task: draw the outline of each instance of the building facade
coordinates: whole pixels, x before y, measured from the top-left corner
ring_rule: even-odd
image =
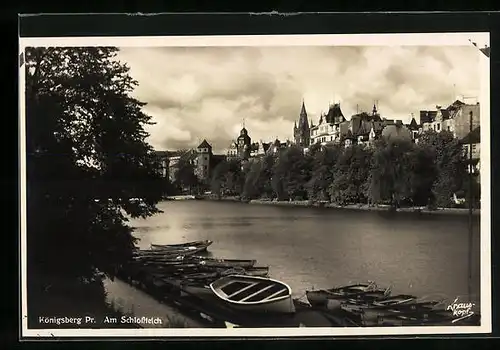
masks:
[[[467,136],[470,130],[470,113],[472,113],[472,130],[480,126],[480,107],[479,103],[475,104],[467,104],[459,100],[457,100],[445,108],[438,105],[434,111],[420,111],[420,121],[422,125],[422,131],[432,130],[438,132],[440,132],[444,130],[452,132],[455,138],[462,139]]]
[[[195,165],[195,173],[198,178],[201,182],[205,182],[209,179],[210,175],[212,153],[212,146],[204,139],[201,144],[197,147],[196,152],[197,150],[197,155]]]

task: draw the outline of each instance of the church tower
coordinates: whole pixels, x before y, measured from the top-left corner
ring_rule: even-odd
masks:
[[[243,128],[241,129],[239,137],[237,139],[237,149],[238,157],[243,160],[247,160],[250,156],[251,146],[251,138],[249,137],[247,129],[246,129],[243,121]]]
[[[309,147],[310,143],[310,128],[308,120],[304,101],[303,100],[299,118],[298,125],[295,122],[294,129],[294,139],[296,144],[302,147]]]

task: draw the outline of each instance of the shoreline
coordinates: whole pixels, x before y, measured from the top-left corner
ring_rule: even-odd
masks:
[[[219,198],[211,197],[205,197],[204,200],[211,201],[234,202],[256,205],[267,205],[291,207],[318,208],[351,210],[389,212],[392,210],[394,212],[422,214],[437,215],[469,215],[469,208],[444,208],[430,209],[421,206],[417,207],[405,207],[393,209],[388,205],[376,205],[370,206],[366,204],[352,204],[343,206],[332,203],[320,203],[308,201],[276,201],[256,199],[247,201],[239,199],[238,197],[223,197]],[[476,216],[480,215],[480,209],[473,209],[472,215]]]

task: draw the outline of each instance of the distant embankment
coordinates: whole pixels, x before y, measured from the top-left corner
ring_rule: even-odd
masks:
[[[282,201],[260,200],[252,200],[248,203],[253,204],[269,205],[282,206],[312,207],[318,207],[355,210],[374,211],[388,211],[393,210],[397,212],[406,212],[428,214],[444,214],[467,215],[469,214],[469,209],[465,208],[438,208],[433,210],[425,207],[410,207],[391,209],[390,205],[375,205],[371,206],[364,204],[354,204],[341,206],[333,203],[319,203],[306,200],[300,201]],[[473,209],[473,215],[480,215],[480,209]]]

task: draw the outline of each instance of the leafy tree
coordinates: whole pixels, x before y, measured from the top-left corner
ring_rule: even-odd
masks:
[[[370,170],[371,150],[359,145],[354,145],[344,149],[338,158],[335,165],[335,169],[332,175],[333,179],[328,189],[332,201],[339,204],[362,203],[366,201],[365,196],[365,189],[366,183]]]
[[[452,205],[452,198],[454,193],[464,188],[464,180],[467,176],[467,160],[461,144],[458,139],[454,138],[452,133],[447,131],[437,132],[431,130],[426,132],[421,135],[418,146],[423,149],[427,149],[434,161],[436,169],[437,175],[433,184],[432,190],[435,198],[436,205],[446,207]]]
[[[222,160],[214,169],[214,171],[211,182],[211,188],[213,192],[220,196],[225,194],[234,195],[240,195],[243,189],[243,185],[245,180],[244,173],[242,169],[242,165],[240,161],[236,159]]]
[[[248,199],[261,198],[273,198],[273,188],[271,182],[274,161],[274,157],[271,155],[265,155],[265,156],[252,163],[246,176],[243,193],[243,196]]]
[[[392,206],[399,206],[402,201],[406,200],[412,196],[412,189],[410,167],[411,169],[410,153],[413,147],[412,142],[401,140],[391,140],[387,141],[382,139],[375,143],[371,167],[366,188],[366,192],[370,203],[390,202]]]
[[[175,166],[175,170],[174,181],[177,186],[180,190],[182,192],[187,188],[190,194],[199,184],[199,180],[195,172],[195,166],[193,163],[193,158],[194,156],[192,152],[185,150],[183,150],[180,157],[178,162]]]
[[[323,147],[319,145],[314,145],[310,148],[310,152],[309,154],[312,159],[311,163],[312,163],[311,177],[309,181],[306,185],[308,192],[308,198],[316,200],[329,200],[328,187],[333,181],[336,162],[342,151],[339,145],[327,145]]]
[[[305,185],[310,178],[311,166],[310,157],[306,157],[300,147],[292,146],[280,152],[277,162],[274,164],[272,183],[278,198],[295,199],[307,199],[307,192]]]
[[[147,134],[143,128],[152,119],[142,111],[143,103],[130,96],[137,83],[128,74],[128,67],[116,60],[117,49],[109,47],[47,48],[30,47],[25,50],[27,142],[27,220],[28,292],[30,296],[39,291],[45,291],[50,284],[53,290],[70,280],[96,281],[97,271],[103,272],[112,278],[120,266],[130,258],[135,241],[124,213],[132,217],[147,217],[159,212],[155,204],[161,199],[163,182],[157,171],[154,151],[146,142]]]

